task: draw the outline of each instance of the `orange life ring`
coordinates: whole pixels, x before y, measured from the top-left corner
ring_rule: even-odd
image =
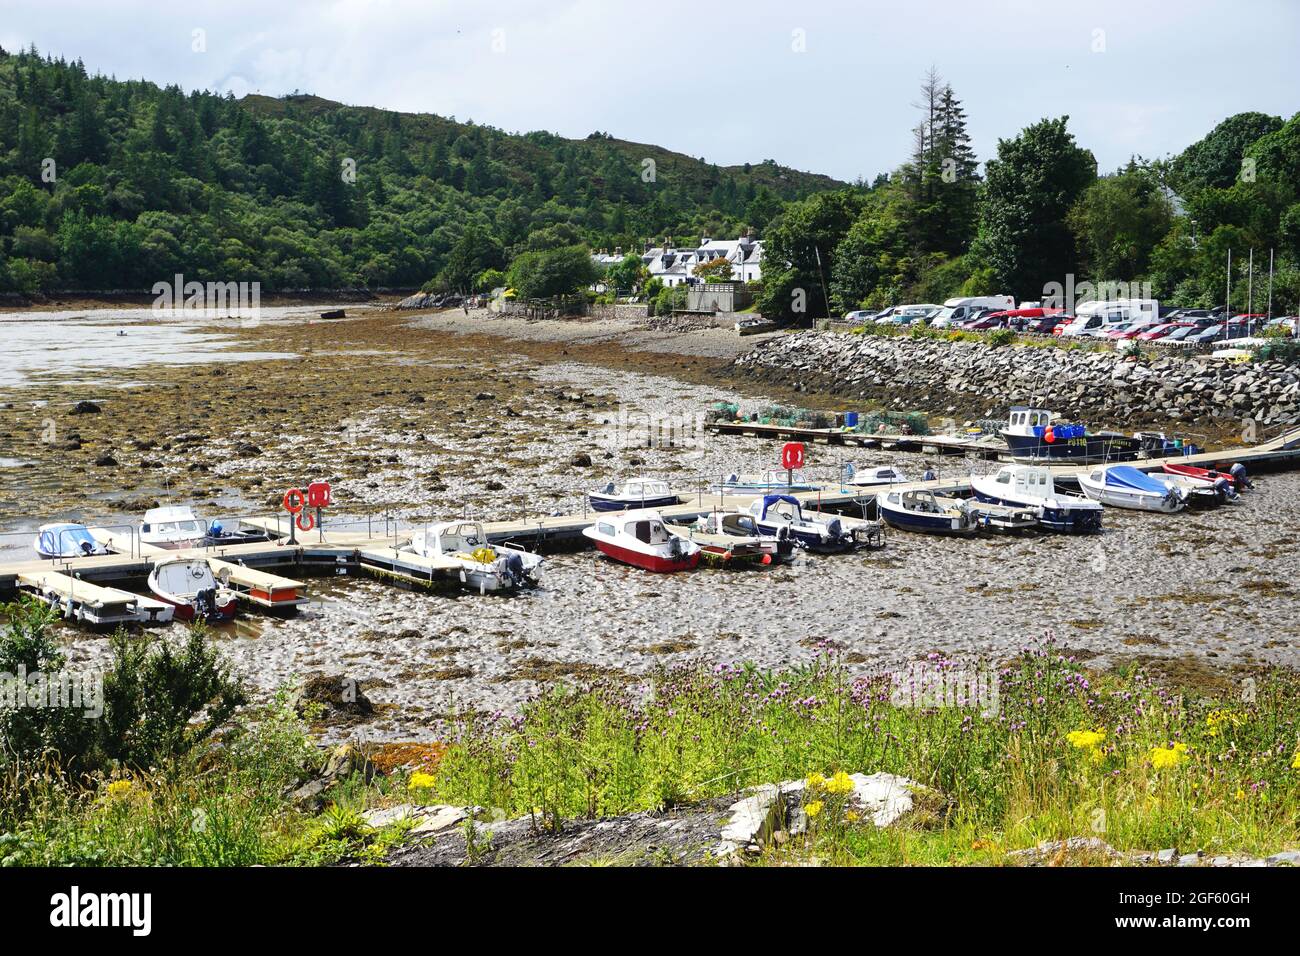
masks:
[[[297,516],[295,523],[298,529],[305,532],[312,530],[315,525],[315,519],[309,511],[302,510]]]
[[[296,515],[300,513],[305,506],[305,497],[302,491],[297,488],[290,488],[285,493],[282,503],[285,510],[292,514]],[[297,502],[296,506],[291,503],[295,498]]]
[[[1044,433],[1044,438],[1047,443],[1054,443],[1055,437],[1054,430],[1049,426]]]

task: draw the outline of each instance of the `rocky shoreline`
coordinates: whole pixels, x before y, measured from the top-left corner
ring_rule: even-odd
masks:
[[[1277,427],[1300,424],[1300,371],[1280,362],[1244,363],[1205,357],[1133,358],[1111,351],[1022,346],[993,346],[982,343],[811,331],[771,338],[735,360],[734,370],[766,383],[879,401],[891,406],[953,412],[979,403],[991,417],[1001,417],[1009,404],[1034,403],[1063,415],[1092,417],[1110,423],[1212,423],[1222,426],[1253,420],[1257,425]]]

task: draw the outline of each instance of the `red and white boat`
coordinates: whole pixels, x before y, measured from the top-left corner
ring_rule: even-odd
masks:
[[[700,559],[700,547],[694,542],[672,534],[666,528],[658,512],[651,510],[636,510],[618,514],[603,515],[597,523],[583,530],[583,535],[592,540],[598,549],[612,559],[650,571],[662,573],[690,570],[696,567]]]
[[[1162,465],[1164,473],[1176,476],[1199,485],[1213,488],[1218,487],[1220,482],[1225,482],[1235,492],[1248,487],[1244,467],[1235,464],[1230,471],[1202,468],[1190,465],[1166,463]]]
[[[191,621],[197,619],[211,621],[230,620],[236,615],[237,597],[235,592],[219,584],[206,561],[202,559],[176,558],[158,562],[148,577],[149,589],[161,600],[175,606],[174,620]]]

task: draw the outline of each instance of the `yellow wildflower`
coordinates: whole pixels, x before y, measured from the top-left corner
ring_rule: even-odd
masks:
[[[808,803],[804,808],[805,811],[810,818],[815,818],[822,810],[824,805],[822,801],[819,800]]]
[[[824,789],[827,784],[826,778],[821,773],[814,773],[807,779],[806,786],[809,790]]]
[[[857,812],[850,810],[845,812],[845,817],[848,822],[855,822],[860,818]]]
[[[115,799],[127,796],[132,790],[133,786],[131,781],[127,780],[115,780],[108,784],[107,788],[107,792],[110,797]]]
[[[1300,770],[1300,749],[1298,749],[1293,757],[1291,768],[1294,769]]]
[[[1067,741],[1079,750],[1096,750],[1105,739],[1105,729],[1099,729],[1095,731],[1083,730],[1072,731],[1067,736]]]
[[[1159,770],[1175,768],[1187,760],[1187,745],[1181,742],[1177,742],[1170,747],[1155,748],[1151,751],[1150,758],[1154,768]]]
[[[1244,722],[1244,716],[1228,709],[1217,709],[1212,711],[1206,716],[1207,736],[1214,737],[1219,736],[1223,727],[1237,727]]]
[[[1240,801],[1246,799],[1246,794],[1244,790],[1239,787],[1235,794],[1235,799]]]
[[[849,775],[843,771],[837,771],[825,785],[825,789],[830,793],[835,794],[846,794],[852,792],[854,788],[853,782]]]
[[[433,787],[436,782],[434,775],[424,772],[416,772],[411,774],[408,783],[408,789],[427,789]]]

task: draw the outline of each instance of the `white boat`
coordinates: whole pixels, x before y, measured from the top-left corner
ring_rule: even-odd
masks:
[[[746,494],[817,490],[820,486],[806,479],[800,470],[771,469],[760,475],[745,475],[733,473],[721,481],[713,484],[710,489],[713,493],[730,494]]]
[[[233,618],[237,610],[237,597],[235,592],[219,584],[205,559],[177,557],[164,560],[155,565],[148,578],[149,589],[161,600],[175,607],[174,618],[182,621],[203,620],[227,620]]]
[[[614,515],[602,515],[594,525],[583,529],[582,534],[593,542],[600,551],[612,559],[650,571],[664,573],[694,569],[699,562],[701,549],[696,543],[672,533],[668,530],[658,512],[651,510],[636,510]]]
[[[853,525],[837,516],[818,512],[804,512],[799,500],[790,495],[770,494],[751,503],[749,512],[760,532],[769,535],[793,537],[800,546],[817,553],[838,553],[864,546],[875,546],[883,542],[878,527],[872,528],[862,521]]]
[[[1186,501],[1185,493],[1129,465],[1117,465],[1106,467],[1100,467],[1078,476],[1078,483],[1086,496],[1104,505],[1139,510],[1171,513],[1184,509]]]
[[[139,538],[141,543],[166,549],[177,550],[197,547],[202,544],[208,533],[207,524],[196,516],[189,506],[167,506],[147,510],[140,527]]]
[[[598,512],[661,508],[677,504],[679,499],[671,490],[666,481],[642,477],[629,479],[620,483],[610,482],[600,489],[589,493],[588,497],[591,508]]]
[[[480,523],[473,521],[455,521],[436,524],[414,534],[410,544],[404,549],[424,557],[447,559],[458,565],[459,580],[462,584],[481,593],[517,590],[538,586],[540,579],[541,556],[508,544],[490,545]]]
[[[33,541],[33,548],[42,559],[61,559],[94,555],[101,555],[109,553],[107,548],[95,540],[84,525],[72,523],[51,523],[39,527],[38,532]]]
[[[847,464],[845,474],[845,484],[850,486],[863,487],[868,487],[907,482],[911,480],[903,472],[892,466],[871,467],[859,469],[851,464]]]
[[[665,524],[668,530],[700,545],[704,558],[728,562],[743,562],[751,558],[764,565],[789,560],[793,555],[795,544],[793,538],[788,535],[780,536],[761,533],[751,514],[735,511],[709,513],[686,525]]]
[[[972,477],[969,484],[980,501],[1032,510],[1042,526],[1059,531],[1084,531],[1101,529],[1102,505],[1083,496],[1067,494],[1056,490],[1050,469],[1041,466],[1019,465],[1006,465],[992,475]]]

